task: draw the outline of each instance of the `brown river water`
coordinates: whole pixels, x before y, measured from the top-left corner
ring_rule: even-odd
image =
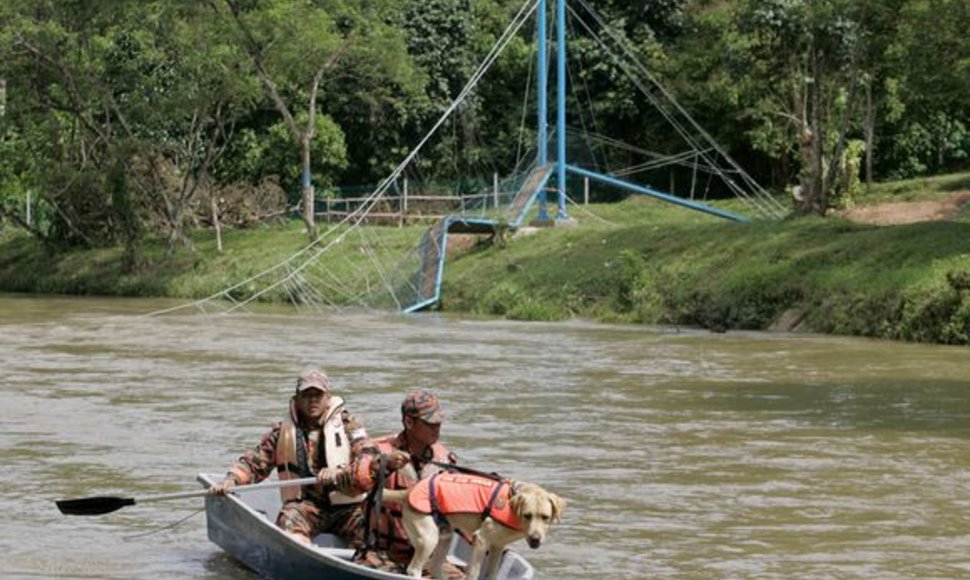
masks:
[[[400,400],[410,387],[428,387],[440,393],[448,415],[442,438],[467,465],[542,484],[568,499],[565,518],[540,550],[518,546],[543,578],[970,578],[970,350],[822,336],[745,333],[714,334],[692,330],[570,322],[546,324],[357,312],[310,315],[281,310],[246,316],[141,315],[172,303],[148,300],[90,299],[0,295],[0,497],[6,513],[0,529],[0,578],[256,578],[207,541],[200,499],[142,504],[99,517],[65,517],[55,509],[54,499],[95,495],[141,496],[197,489],[196,473],[223,470],[283,413],[297,372],[309,363],[325,367],[349,405],[375,436],[398,429]]]

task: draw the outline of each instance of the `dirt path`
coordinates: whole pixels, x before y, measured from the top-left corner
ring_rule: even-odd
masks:
[[[838,214],[856,222],[880,225],[896,225],[927,221],[947,220],[955,216],[965,204],[970,203],[970,191],[959,191],[939,200],[906,202],[896,202],[856,207],[851,209],[838,212]]]

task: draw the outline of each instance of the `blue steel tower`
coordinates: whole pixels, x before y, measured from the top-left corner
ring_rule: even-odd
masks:
[[[746,217],[697,202],[680,198],[646,186],[640,185],[569,164],[567,158],[566,113],[567,80],[566,63],[567,50],[566,27],[566,0],[556,0],[556,48],[557,52],[556,65],[557,86],[556,95],[556,151],[555,164],[556,188],[558,195],[556,221],[569,220],[566,209],[566,186],[568,173],[640,194],[646,195],[726,219],[741,222],[750,221]],[[548,15],[547,0],[539,0],[537,21],[538,50],[538,80],[537,84],[538,102],[537,162],[540,167],[549,164],[548,147],[549,143],[548,124]],[[544,188],[538,194],[538,221],[549,222],[546,192]]]

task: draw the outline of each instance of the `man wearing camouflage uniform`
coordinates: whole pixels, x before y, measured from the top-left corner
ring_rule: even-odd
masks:
[[[437,395],[427,390],[414,390],[407,395],[401,406],[403,431],[367,442],[366,447],[356,461],[341,476],[343,484],[366,492],[374,488],[379,478],[382,455],[385,468],[384,489],[404,489],[412,487],[417,481],[444,470],[431,462],[456,463],[456,456],[438,442],[444,415]],[[373,506],[365,504],[363,510],[372,510],[369,515],[370,527],[365,533],[373,538],[374,542],[358,555],[358,560],[365,565],[387,571],[402,573],[413,554],[401,517],[401,505]],[[454,571],[448,570],[450,577]]]
[[[339,487],[338,481],[348,468],[360,456],[367,434],[361,423],[344,408],[342,399],[331,395],[330,381],[324,373],[314,368],[301,373],[297,380],[295,393],[290,401],[288,418],[274,425],[257,446],[241,457],[230,469],[224,481],[214,486],[212,492],[223,495],[237,485],[256,483],[265,479],[276,469],[280,480],[317,477],[317,485],[281,488],[283,504],[276,524],[302,542],[308,543],[319,533],[329,532],[344,537],[352,547],[357,547],[361,531],[360,504],[365,496],[353,488]]]

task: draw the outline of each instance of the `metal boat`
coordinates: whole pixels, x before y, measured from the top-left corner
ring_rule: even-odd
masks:
[[[208,538],[230,555],[261,576],[279,580],[313,579],[324,578],[328,580],[361,579],[404,579],[403,575],[375,570],[352,562],[354,550],[348,548],[340,538],[331,534],[319,534],[310,546],[295,540],[275,525],[276,516],[281,506],[280,492],[274,488],[220,496],[206,496],[205,502]],[[498,576],[500,580],[534,580],[534,570],[522,556],[512,551],[507,551],[503,557]],[[448,559],[457,566],[463,566],[471,552],[471,546],[456,533]],[[198,481],[206,488],[222,480],[223,475],[199,474]]]

